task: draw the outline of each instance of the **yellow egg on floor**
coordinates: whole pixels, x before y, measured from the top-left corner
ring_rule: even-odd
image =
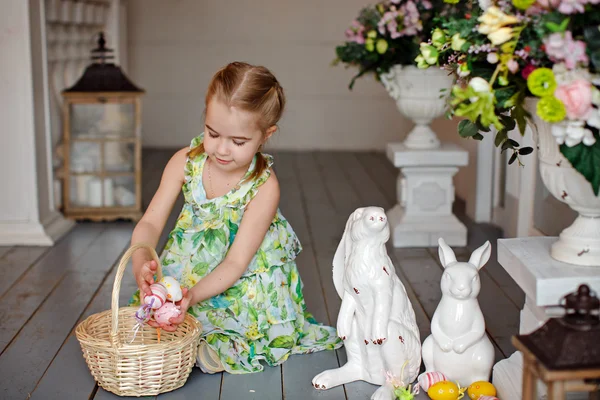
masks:
[[[456,400],[460,397],[460,392],[458,387],[455,383],[448,381],[441,381],[436,383],[429,388],[427,392],[428,396],[433,400]]]
[[[479,397],[483,395],[490,396],[496,396],[496,390],[494,386],[490,382],[484,381],[478,381],[471,384],[468,388],[467,393],[469,398],[474,400],[479,399]]]

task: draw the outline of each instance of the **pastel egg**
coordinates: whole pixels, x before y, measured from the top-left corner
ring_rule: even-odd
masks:
[[[454,382],[446,381],[441,381],[432,385],[427,392],[428,396],[433,400],[456,400],[462,397],[460,391],[458,387]]]
[[[178,306],[171,302],[167,302],[160,308],[154,313],[154,320],[160,324],[167,325],[171,324],[170,323],[169,318],[180,316],[181,312]]]
[[[176,302],[180,301],[182,299],[183,295],[181,287],[178,281],[174,278],[170,276],[165,276],[161,279],[160,283],[164,285],[167,291],[167,298],[169,301]]]
[[[429,388],[435,383],[448,380],[444,374],[440,372],[428,372],[421,374],[418,378],[418,383],[424,391],[428,391]]]
[[[157,309],[161,307],[165,302],[167,298],[167,290],[163,285],[159,283],[155,283],[150,286],[151,292],[152,290],[152,295],[144,296],[144,303],[150,305],[152,309]]]
[[[483,396],[496,396],[496,390],[494,386],[490,382],[484,381],[478,381],[471,384],[468,388],[467,393],[469,398],[473,400],[479,400]]]

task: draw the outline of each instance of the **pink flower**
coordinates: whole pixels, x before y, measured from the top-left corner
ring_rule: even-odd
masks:
[[[554,9],[560,5],[561,0],[537,0],[537,4],[541,6],[541,7]]]
[[[592,108],[592,88],[590,82],[584,79],[578,79],[568,84],[559,85],[555,91],[554,95],[564,103],[569,119],[574,120],[587,119]]]
[[[568,69],[574,69],[578,61],[586,65],[588,64],[588,58],[586,54],[586,45],[583,41],[573,40],[571,31],[566,31],[564,34],[560,33],[553,33],[544,39],[544,48],[546,53],[550,59],[556,62],[564,61]]]
[[[527,79],[528,77],[536,68],[534,65],[530,64],[529,64],[523,68],[521,72],[521,77],[522,75],[523,79]]]
[[[507,67],[511,73],[515,74],[518,71],[519,67],[517,60],[512,59],[507,62]]]
[[[562,13],[565,14],[584,13],[584,7],[588,0],[561,0],[558,10]]]

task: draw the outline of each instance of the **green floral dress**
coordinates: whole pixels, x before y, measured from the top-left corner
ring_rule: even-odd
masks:
[[[218,355],[226,371],[233,373],[249,373],[262,371],[261,359],[271,366],[281,364],[292,354],[310,353],[323,350],[339,348],[342,344],[334,328],[318,324],[307,310],[302,292],[303,286],[295,261],[296,257],[302,249],[299,240],[288,222],[278,210],[260,247],[242,276],[233,286],[223,293],[193,306],[188,311],[202,323],[203,329],[202,337]],[[257,193],[259,188],[270,176],[273,160],[271,156],[263,154],[269,167],[258,177],[248,181],[244,180],[228,193],[218,198],[208,200],[201,179],[206,156],[202,154],[186,162],[183,190],[185,203],[161,256],[164,275],[175,277],[185,287],[190,288],[220,264],[234,240],[243,216],[245,208]],[[191,141],[191,149],[201,143],[203,134]],[[256,155],[245,176],[249,176],[254,169]],[[133,302],[139,305],[139,292],[135,293]]]

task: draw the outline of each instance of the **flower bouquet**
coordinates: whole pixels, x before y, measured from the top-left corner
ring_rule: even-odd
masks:
[[[452,8],[441,0],[389,0],[367,6],[361,10],[358,16],[346,31],[346,42],[342,45],[336,47],[336,56],[334,66],[341,62],[348,66],[358,67],[358,73],[351,80],[348,88],[352,89],[356,79],[367,73],[374,73],[377,78],[386,73],[395,65],[414,65],[414,59],[419,53],[419,44],[427,38],[433,27],[433,18],[437,15],[448,11]]]
[[[459,135],[481,140],[493,126],[496,130],[495,144],[513,152],[508,163],[521,162],[520,156],[531,153],[533,149],[520,146],[518,142],[508,137],[508,132],[518,127],[522,135],[533,117],[550,124],[552,134],[562,154],[591,185],[596,196],[600,193],[600,98],[598,69],[600,65],[600,0],[525,0],[499,1],[481,0],[477,3],[466,2],[467,12],[441,15],[433,19],[434,27],[428,40],[420,43],[420,54],[414,59],[420,69],[435,66],[454,72],[456,79],[449,96],[450,108],[449,114],[466,118],[459,125]],[[537,99],[533,108],[526,105],[526,99]]]

